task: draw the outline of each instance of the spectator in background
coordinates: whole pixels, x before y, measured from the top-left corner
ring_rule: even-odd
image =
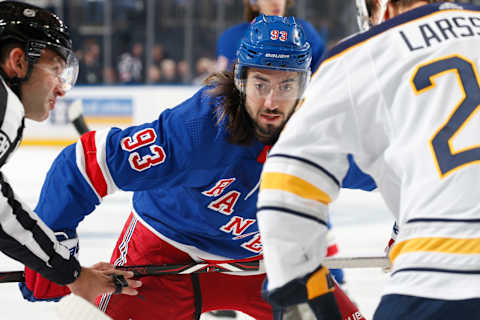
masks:
[[[148,83],[152,84],[156,84],[161,82],[161,73],[160,69],[156,64],[152,64],[149,68],[147,72],[147,77]]]
[[[156,43],[158,44],[154,44],[152,50],[152,63],[157,65],[158,67],[161,63],[162,61],[163,60],[169,57],[163,45]]]
[[[176,68],[176,64],[174,60],[169,59],[164,47],[162,44],[157,43],[152,46],[152,64],[148,68],[146,75],[147,82],[151,84],[166,83],[170,83],[179,81],[177,77],[176,70],[171,70]],[[165,73],[165,77],[161,76]],[[162,71],[163,68],[166,71]]]
[[[95,39],[88,39],[85,43],[84,47],[84,51],[81,59],[79,63],[79,67],[78,84],[97,84],[103,82],[102,68],[100,62],[100,47],[98,43]]]
[[[216,54],[217,62],[216,70],[221,71],[232,68],[233,60],[235,62],[236,52],[243,37],[251,21],[256,17],[261,14],[276,16],[285,16],[287,8],[293,6],[295,0],[243,0],[244,4],[244,17],[246,22],[233,26],[222,33],[217,42]],[[303,27],[306,37],[312,48],[312,56],[311,71],[315,70],[320,59],[325,49],[325,40],[319,34],[312,24],[304,20],[296,18],[296,21]]]
[[[197,85],[201,85],[204,81],[209,75],[210,74],[215,71],[215,62],[210,59],[206,57],[202,57],[197,60],[196,65],[196,76],[192,81],[193,84]]]
[[[180,82],[185,84],[191,82],[190,79],[190,67],[189,63],[185,60],[179,60],[177,64],[177,75],[179,79]]]
[[[126,52],[121,55],[119,59],[118,66],[118,74],[120,82],[126,84],[137,83],[141,83],[144,81],[143,76],[143,64],[142,60],[143,52],[144,51],[143,46],[140,42],[135,42],[130,52]]]
[[[117,80],[115,69],[114,67],[106,67],[103,69],[104,83],[105,84],[114,84],[118,81]]]
[[[160,69],[160,83],[165,84],[174,84],[179,82],[179,78],[177,76],[176,66],[176,62],[172,59],[165,59],[161,62]]]

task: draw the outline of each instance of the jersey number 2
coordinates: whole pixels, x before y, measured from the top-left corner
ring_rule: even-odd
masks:
[[[448,72],[455,72],[459,85],[463,92],[463,97],[455,107],[453,111],[445,122],[435,133],[431,140],[434,158],[442,178],[459,168],[476,162],[480,162],[480,147],[479,145],[466,148],[460,151],[454,151],[450,142],[456,135],[466,124],[478,110],[480,106],[480,89],[478,75],[475,64],[467,58],[457,55],[451,55],[425,64],[419,67],[412,78],[412,82],[414,89],[417,94],[422,93],[433,88],[435,85],[432,80],[435,76],[439,76]]]

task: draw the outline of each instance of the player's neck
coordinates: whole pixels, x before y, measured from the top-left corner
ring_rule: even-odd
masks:
[[[407,6],[395,5],[391,3],[388,3],[387,7],[386,16],[385,20],[387,20],[403,13],[414,9],[427,4],[429,3],[426,1],[417,1]]]

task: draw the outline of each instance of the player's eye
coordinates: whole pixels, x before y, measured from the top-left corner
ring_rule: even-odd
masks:
[[[255,87],[260,94],[267,94],[270,90],[270,85],[269,87],[266,83],[260,82],[259,82],[255,84]]]
[[[62,74],[63,70],[63,68],[58,65],[54,65],[56,66],[52,66],[51,69],[56,76],[60,76]]]
[[[280,91],[285,92],[291,91],[293,89],[293,85],[290,83],[284,83],[286,84],[282,84],[279,86],[280,90]]]
[[[265,84],[261,83],[256,83],[255,85],[256,89],[261,90],[265,88]]]

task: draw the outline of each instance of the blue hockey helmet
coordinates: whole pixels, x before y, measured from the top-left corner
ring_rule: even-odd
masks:
[[[307,41],[302,26],[297,24],[294,17],[284,17],[259,15],[250,25],[243,39],[237,52],[237,59],[235,69],[235,84],[239,91],[244,93],[248,67],[253,68],[298,72],[300,75],[301,87],[300,94],[302,94],[310,77],[311,47]]]

